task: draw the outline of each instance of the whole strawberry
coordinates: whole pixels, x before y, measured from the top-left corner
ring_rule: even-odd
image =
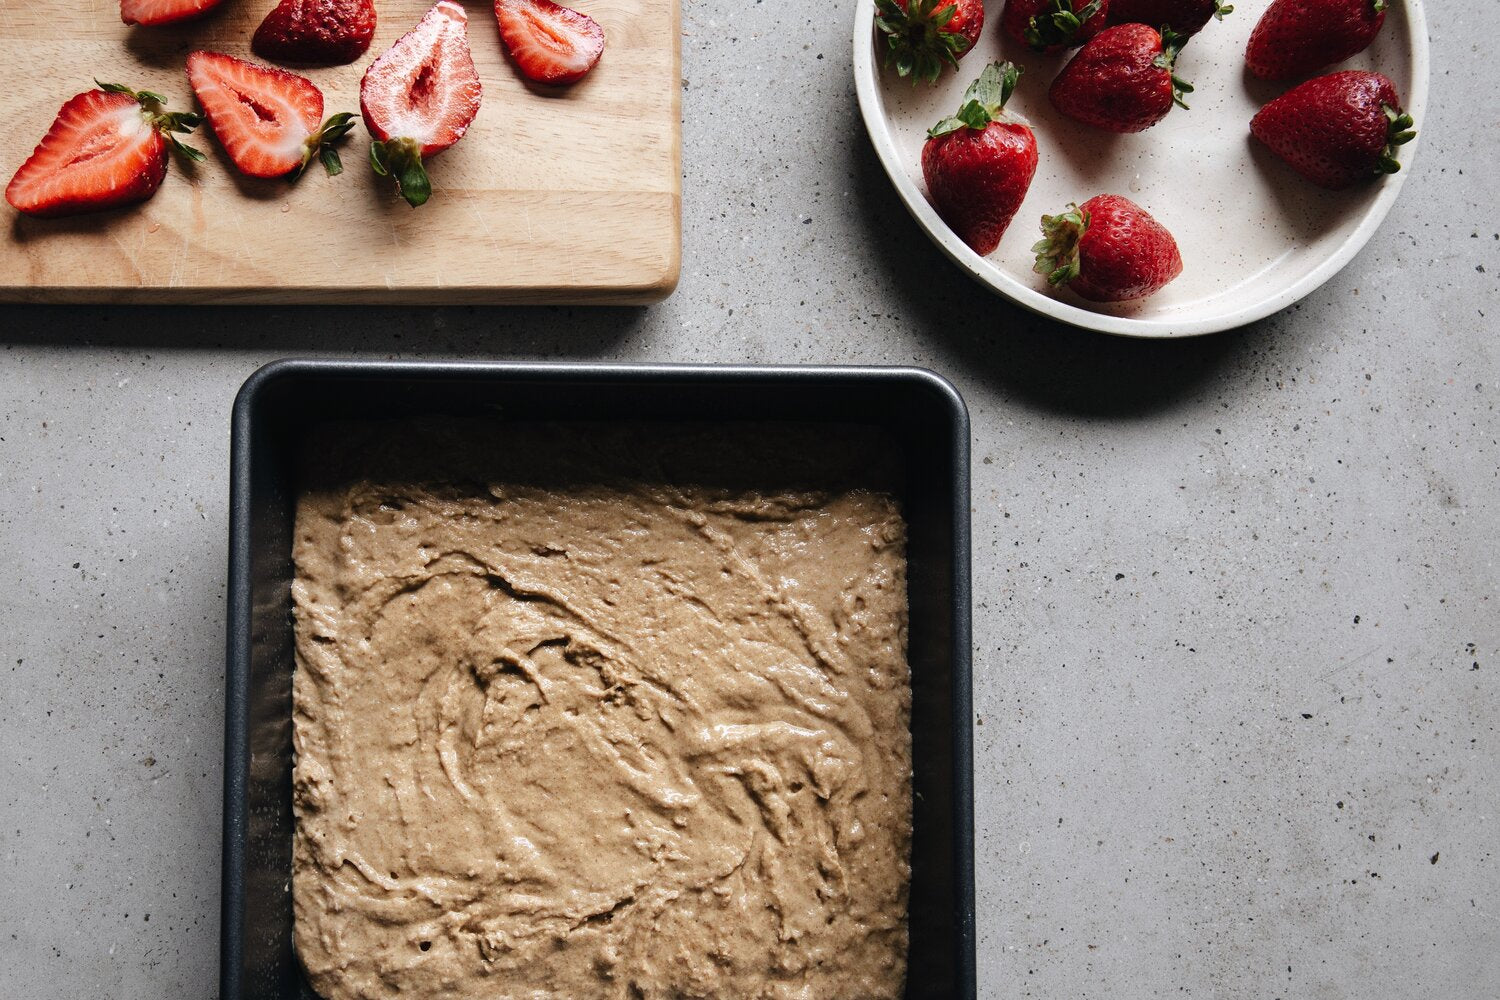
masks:
[[[1038,150],[1031,128],[1004,115],[1004,110],[1022,70],[1010,63],[990,64],[967,90],[962,106],[954,117],[942,120],[930,130],[922,152],[922,168],[931,201],[941,217],[958,236],[979,255],[993,253],[1029,189],[1038,164]]]
[[[1160,31],[1143,24],[1123,24],[1107,28],[1085,45],[1053,81],[1048,97],[1061,113],[1078,121],[1114,133],[1133,133],[1143,131],[1159,123],[1175,104],[1187,108],[1182,96],[1194,88],[1173,73],[1174,62],[1188,38],[1164,26]]]
[[[1106,26],[1112,0],[1080,0],[1076,5],[1074,0],[1007,0],[1002,16],[1002,29],[1017,41],[1040,53],[1054,53],[1084,44]]]
[[[1109,11],[1109,23],[1114,24],[1139,23],[1152,26],[1169,25],[1174,31],[1190,37],[1202,30],[1212,18],[1222,19],[1235,9],[1219,0],[1112,0]]]
[[[1307,179],[1324,188],[1339,190],[1374,177],[1399,172],[1398,148],[1415,137],[1413,118],[1403,112],[1394,84],[1381,74],[1363,71],[1346,71],[1319,77],[1299,85],[1266,105],[1251,121],[1251,133]]]
[[[1138,205],[1124,197],[1106,194],[1090,199],[1082,205],[1071,205],[1062,215],[1042,217],[1043,239],[1032,248],[1037,255],[1034,271],[1045,276],[1053,286],[1067,285],[1084,298],[1098,302],[1122,302],[1151,296],[1180,275],[1184,267],[1177,245],[1169,231]]]
[[[886,66],[895,68],[899,76],[932,83],[937,79],[945,65],[957,68],[958,62],[977,42],[983,27],[984,11],[982,0],[876,0],[876,27],[887,39]]]
[[[251,46],[255,53],[274,62],[313,65],[340,65],[352,62],[364,54],[372,40],[377,21],[373,0],[282,0],[266,16],[253,35]]]
[[[1387,0],[1274,0],[1253,30],[1247,47],[1246,58],[1249,71],[1263,79],[1280,80],[1309,75],[1323,68],[1345,60],[1367,48],[1381,29],[1386,15]]]

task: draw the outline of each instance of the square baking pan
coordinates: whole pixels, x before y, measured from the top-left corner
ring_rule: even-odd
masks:
[[[938,375],[912,368],[786,368],[287,360],[267,365],[246,381],[234,405],[232,423],[221,942],[221,1000],[310,1000],[316,996],[304,980],[292,946],[291,860],[293,835],[291,678],[294,665],[291,603],[292,531],[301,445],[307,426],[324,421],[481,414],[497,420],[773,422],[873,425],[897,443],[904,468],[899,498],[908,522],[909,654],[912,682],[914,797],[908,1000],[970,1000],[976,996],[975,972],[971,723],[969,436],[967,412],[957,391]]]

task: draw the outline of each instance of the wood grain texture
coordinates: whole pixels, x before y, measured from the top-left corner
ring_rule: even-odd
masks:
[[[345,173],[329,179],[316,164],[296,183],[248,179],[236,173],[205,126],[187,140],[210,155],[196,167],[175,156],[162,188],[144,205],[74,219],[30,219],[8,208],[0,248],[0,300],[57,302],[376,303],[646,302],[666,297],[675,286],[680,262],[680,113],[678,0],[575,0],[606,29],[607,50],[592,74],[570,89],[530,87],[506,61],[490,4],[469,0],[469,37],[484,92],[481,109],[466,138],[429,162],[434,194],[428,204],[413,210],[368,165],[369,135],[360,124],[342,149]],[[250,59],[250,35],[276,0],[229,0],[200,21],[150,28],[123,26],[114,0],[0,0],[0,59],[6,67],[12,117],[0,138],[0,180],[6,180],[41,140],[62,102],[101,79],[164,93],[180,109],[195,107],[184,69],[187,52],[203,47]],[[325,114],[358,110],[358,85],[365,68],[427,10],[425,0],[377,0],[379,23],[370,52],[350,66],[303,71],[327,96]]]

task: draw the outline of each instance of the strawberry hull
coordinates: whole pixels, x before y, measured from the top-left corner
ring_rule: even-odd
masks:
[[[1040,53],[1052,54],[1085,44],[1107,26],[1113,0],[1007,0],[1002,16],[1002,29],[1014,40]]]

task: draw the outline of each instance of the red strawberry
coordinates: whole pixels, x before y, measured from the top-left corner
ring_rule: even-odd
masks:
[[[353,113],[337,114],[321,125],[324,96],[309,80],[283,70],[262,66],[216,52],[195,51],[187,57],[187,76],[223,148],[239,170],[247,175],[266,178],[300,174],[315,157],[320,157],[330,176],[343,170],[337,152],[329,144],[352,129]]]
[[[1007,0],[1002,16],[1002,28],[1012,38],[1038,52],[1053,53],[1084,44],[1106,26],[1113,0],[1079,0],[1075,8],[1075,0]]]
[[[218,5],[222,0],[120,0],[121,20],[128,25],[160,25],[195,17],[205,13]]]
[[[547,0],[495,0],[494,9],[502,42],[520,72],[529,80],[550,84],[572,83],[586,75],[598,61],[604,49],[605,39],[602,27],[587,15]]]
[[[1274,0],[1251,33],[1246,53],[1247,66],[1253,74],[1264,79],[1280,80],[1304,76],[1347,59],[1368,47],[1380,30],[1385,20],[1387,0]]]
[[[267,59],[283,63],[322,65],[347,64],[360,57],[368,49],[375,30],[377,18],[373,0],[282,0],[266,16],[255,32],[251,44],[253,51]]]
[[[1251,133],[1307,179],[1326,189],[1344,189],[1369,178],[1399,172],[1398,147],[1414,139],[1413,119],[1402,111],[1400,99],[1391,80],[1379,74],[1365,71],[1344,71],[1306,81],[1266,105],[1251,121]]]
[[[1009,99],[1022,70],[1010,63],[993,63],[971,84],[955,117],[943,120],[930,130],[922,152],[923,173],[932,203],[945,222],[975,252],[984,256],[995,250],[1025,196],[1038,166],[1037,144],[1031,128],[1004,115],[1004,105]]]
[[[1082,206],[1072,205],[1062,215],[1042,217],[1043,239],[1032,248],[1037,255],[1034,270],[1055,286],[1067,285],[1084,298],[1099,302],[1122,302],[1150,296],[1179,276],[1184,266],[1176,243],[1169,231],[1142,208],[1126,198],[1113,195],[1100,195],[1085,202]]]
[[[194,160],[203,160],[203,154],[178,142],[172,132],[191,132],[202,120],[197,114],[163,111],[164,97],[147,91],[137,92],[117,84],[100,84],[100,88],[74,96],[63,106],[45,137],[11,180],[5,192],[9,204],[25,214],[40,216],[62,216],[102,210],[142,201],[152,196],[165,177],[171,147]]]
[[[482,91],[468,43],[465,11],[453,0],[441,0],[410,30],[368,68],[361,82],[361,109],[365,123],[375,140],[371,148],[371,164],[377,175],[394,177],[401,195],[414,207],[427,202],[432,189],[422,161],[446,149],[462,138],[478,112]]]
[[[1165,27],[1160,31],[1142,24],[1125,24],[1109,27],[1084,46],[1053,81],[1048,95],[1058,111],[1079,121],[1107,131],[1122,133],[1141,132],[1159,123],[1175,104],[1187,108],[1182,95],[1192,92],[1193,87],[1173,74],[1174,63],[1187,38]]]
[[[983,27],[984,11],[982,0],[876,0],[876,28],[887,37],[886,66],[895,68],[899,76],[935,82],[945,65],[957,68],[958,62],[977,42]]]
[[[1182,35],[1191,36],[1202,30],[1212,18],[1222,19],[1234,10],[1233,6],[1218,0],[1113,0],[1109,12],[1111,24],[1139,23],[1154,26],[1167,25]]]

